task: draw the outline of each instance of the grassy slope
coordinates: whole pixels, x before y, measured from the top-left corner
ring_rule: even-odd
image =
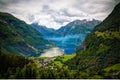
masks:
[[[70,54],[72,55],[68,55],[60,56],[56,57],[56,58],[53,63],[54,64],[61,67],[66,64],[65,63],[65,62],[75,57],[77,55],[75,54]]]
[[[120,71],[120,63],[118,64],[116,64],[108,67],[104,69],[107,73],[108,72],[111,70],[115,70]]]

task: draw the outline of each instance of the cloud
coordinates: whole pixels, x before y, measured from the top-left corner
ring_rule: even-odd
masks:
[[[45,50],[43,54],[42,53],[41,57],[51,57],[58,56],[62,55],[63,51],[56,47],[55,47],[53,48],[52,48]]]
[[[120,2],[119,0],[94,0],[88,1],[90,0],[85,0],[80,4],[82,5],[75,5],[77,8],[91,16],[95,18],[100,20],[104,20],[112,11],[113,10],[115,5]],[[89,3],[85,3],[85,1],[87,2]]]
[[[94,18],[100,20],[104,20],[111,12],[116,4],[120,2],[119,0],[68,0],[70,1],[66,0],[0,0],[0,11],[4,12],[8,12],[12,14],[18,18],[25,21],[29,24],[34,23],[32,22],[37,22],[41,25],[48,26],[46,27],[58,29],[59,28],[64,25],[65,25],[70,22],[77,19],[90,19]]]

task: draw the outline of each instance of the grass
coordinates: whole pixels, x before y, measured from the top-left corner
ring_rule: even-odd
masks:
[[[113,32],[100,32],[96,31],[95,33],[97,36],[98,37],[103,37],[105,39],[110,38],[108,39],[113,39],[115,37],[119,39],[120,39],[120,32],[115,32],[117,31]]]
[[[64,64],[59,61],[55,61],[54,64],[60,67],[64,66],[62,65]]]
[[[75,54],[72,54],[68,55],[60,56],[56,57],[56,58],[53,63],[54,64],[61,67],[63,66],[65,62],[71,59],[77,55]]]
[[[120,71],[120,64],[115,64],[115,65],[105,68],[104,71],[109,72],[111,70],[115,70]]]
[[[36,59],[40,60],[44,60],[48,58],[46,57],[39,57]]]
[[[63,62],[65,62],[73,58],[73,56],[74,58],[76,54],[72,54],[70,55],[64,55],[62,59]]]

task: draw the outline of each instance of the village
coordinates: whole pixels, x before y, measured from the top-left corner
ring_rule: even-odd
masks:
[[[45,57],[47,58],[38,60],[38,63],[41,64],[40,68],[45,68],[46,67],[56,59],[56,57]],[[61,56],[62,56],[66,55],[64,53],[64,49],[63,51],[62,49]]]

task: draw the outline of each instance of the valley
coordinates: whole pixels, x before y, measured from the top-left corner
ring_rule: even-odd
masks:
[[[55,29],[40,25],[36,22],[29,24],[17,18],[11,14],[6,12],[0,12],[0,79],[120,79],[120,1],[114,8],[112,12],[102,21],[97,20],[95,19],[89,20],[85,19],[81,20],[77,20],[77,19],[63,26],[56,30]],[[43,6],[47,9],[50,9],[46,6]],[[46,16],[49,17],[51,16]]]
[[[51,28],[47,28],[46,26],[38,25],[40,24],[36,23],[31,24],[31,26],[43,35],[44,35],[44,39],[48,40],[49,41],[61,50],[64,51],[64,54],[72,54],[76,52],[77,47],[81,46],[82,45],[85,38],[89,33],[91,33],[96,25],[100,24],[101,21],[97,20],[94,19],[89,21],[90,20],[83,19],[85,20],[75,20],[60,28],[56,30]]]

